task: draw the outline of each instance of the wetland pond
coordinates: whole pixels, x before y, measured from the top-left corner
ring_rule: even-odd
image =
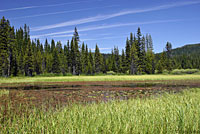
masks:
[[[117,81],[111,82],[107,81],[89,82],[48,82],[26,83],[0,84],[0,90],[3,89],[9,90],[9,94],[7,95],[0,96],[0,105],[8,102],[9,100],[13,104],[23,104],[23,103],[36,105],[37,106],[41,106],[42,104],[46,104],[54,106],[58,104],[65,105],[71,103],[92,103],[105,102],[113,100],[127,100],[133,98],[139,98],[158,97],[165,93],[179,93],[187,89],[192,88],[196,88],[200,87],[200,83],[198,80],[194,81],[189,80],[187,81],[168,81]]]

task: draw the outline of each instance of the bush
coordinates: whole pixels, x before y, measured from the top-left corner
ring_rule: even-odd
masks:
[[[176,69],[174,70],[170,73],[178,75],[181,74],[192,74],[197,73],[200,71],[197,69]]]
[[[109,71],[105,74],[110,75],[116,75],[116,72],[112,71]]]

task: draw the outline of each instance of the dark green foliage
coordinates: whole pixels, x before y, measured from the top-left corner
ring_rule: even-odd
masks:
[[[80,40],[78,32],[76,26],[74,32],[73,36],[73,40],[77,40],[75,41],[80,42]]]
[[[167,70],[168,72],[172,71],[173,68],[172,63],[172,57],[171,53],[172,47],[171,43],[167,42],[165,49],[162,53],[160,57],[160,59],[158,63],[157,68],[159,71],[157,72],[161,73],[164,71],[162,70]]]
[[[137,36],[136,49],[138,56],[138,61],[137,66],[138,74],[142,74],[144,70],[144,57],[143,53],[144,55],[143,51],[143,47],[144,41],[142,40],[142,36],[140,28],[138,28],[137,32]]]
[[[130,66],[130,59],[131,61],[130,56],[130,51],[131,47],[130,49],[129,39],[127,37],[125,50],[126,60],[126,71],[129,70]]]
[[[155,72],[155,56],[153,50],[153,42],[151,36],[152,35],[147,34],[146,37],[145,41],[146,45],[145,47],[146,51],[145,62],[145,72],[148,74],[154,74]]]
[[[101,56],[97,43],[96,45],[94,58],[95,60],[95,73],[100,73],[102,69],[102,54]]]
[[[119,73],[121,72],[121,66],[122,68],[121,64],[121,60],[119,55],[119,51],[118,47],[114,47],[114,59],[116,67],[116,72]]]
[[[77,42],[76,38],[74,42],[75,44],[75,69],[76,75],[82,74],[81,73],[81,54],[79,50],[78,40]]]
[[[86,71],[87,69],[87,74],[94,74],[94,59],[90,48],[89,52],[89,56],[88,65]]]
[[[167,59],[166,51],[162,51],[164,52],[162,53],[159,61],[158,62],[157,67],[158,73],[162,73],[165,68],[166,70],[166,65],[167,61],[166,63]]]
[[[117,64],[116,63],[114,51],[112,50],[111,54],[110,63],[110,70],[115,71],[113,72],[117,72]]]
[[[52,63],[52,73],[61,73],[60,66],[60,62],[58,48],[54,48],[52,55],[53,58]]]
[[[89,55],[87,43],[85,49],[85,53],[84,66],[84,73],[88,74],[87,73],[88,70],[87,70],[89,59]]]
[[[86,61],[86,56],[85,52],[86,54],[85,46],[84,42],[83,42],[81,50],[81,73],[84,73],[85,75]]]
[[[145,72],[148,74],[154,74],[155,72],[155,57],[153,51],[149,50],[147,50],[146,55],[145,68]]]
[[[4,17],[1,19],[0,26],[0,58],[1,56],[0,63],[0,75],[4,76],[8,76],[8,72],[9,68],[8,64],[9,64],[8,58],[9,56],[8,51],[9,47],[8,43],[9,41],[8,37],[10,25],[8,19],[7,21]]]
[[[133,43],[131,49],[131,53],[130,51],[131,55],[131,63],[130,70],[130,74],[137,74],[138,68],[138,60],[139,62],[138,54],[135,43]]]
[[[124,49],[122,49],[121,63],[121,71],[122,73],[126,73],[126,59]]]
[[[33,53],[31,45],[31,42],[29,38],[28,43],[26,48],[26,52],[24,58],[24,64],[25,76],[32,76],[33,74],[34,69],[33,62]]]
[[[55,42],[52,38],[51,45],[51,52],[52,54],[55,48]]]
[[[40,74],[44,71],[42,69],[43,59],[42,53],[43,49],[41,52],[41,48],[42,44],[41,46],[40,42],[38,38],[36,47],[34,51],[34,70],[38,76]],[[33,47],[35,47],[35,43],[33,42],[32,41]]]
[[[166,63],[166,68],[169,72],[172,71],[172,67],[173,69],[172,64],[172,54],[171,56],[172,47],[171,43],[167,42],[166,47],[166,61],[165,65]]]

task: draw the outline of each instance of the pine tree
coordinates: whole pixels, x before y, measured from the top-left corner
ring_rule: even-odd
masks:
[[[102,57],[99,50],[98,46],[96,43],[95,52],[95,58],[94,56],[95,60],[95,73],[100,73],[102,69],[102,58],[101,60]]]
[[[32,76],[33,74],[34,69],[33,66],[33,53],[31,45],[31,42],[29,38],[28,43],[26,48],[26,52],[24,58],[24,62],[25,72],[25,76]]]
[[[117,64],[116,63],[114,51],[112,49],[111,54],[111,58],[110,62],[111,60],[110,65],[111,63],[110,67],[111,65],[111,70],[115,72],[117,72]]]
[[[167,58],[166,53],[164,50],[161,55],[160,59],[157,66],[158,73],[162,73],[165,68],[166,70],[166,62]]]
[[[51,45],[51,52],[52,54],[55,48],[55,42],[52,38]]]
[[[131,48],[131,53],[130,51],[131,55],[130,53],[131,57],[131,63],[130,70],[130,74],[137,74],[137,68],[138,70],[137,66],[138,67],[137,63],[138,65],[138,60],[139,60],[137,52],[136,45],[134,42]]]
[[[151,35],[149,33],[149,47],[148,48],[153,51],[153,43]]]
[[[24,74],[23,59],[22,45],[23,43],[23,28],[22,30],[21,26],[19,30],[16,30],[16,54],[17,68],[18,72],[17,70],[17,75],[23,75]]]
[[[153,50],[153,42],[150,34],[147,34],[146,37],[146,54],[145,58],[146,56],[145,60],[146,58],[145,65],[145,72],[148,74],[154,74],[155,72],[155,58]],[[160,71],[162,70],[160,67]]]
[[[65,44],[64,47],[64,60],[63,58],[64,62],[63,60],[64,64],[64,69],[67,74],[68,71],[68,56],[67,58],[69,51],[69,50],[67,46]]]
[[[130,66],[130,48],[129,39],[127,37],[126,44],[125,52],[126,56],[126,71],[129,70]]]
[[[143,35],[141,42],[141,48],[140,52],[141,50],[140,61],[140,65],[142,69],[142,72],[141,73],[145,72],[145,68],[146,58],[146,54],[145,47],[146,49],[145,42],[145,38]]]
[[[68,73],[71,73],[71,63],[72,65],[71,57],[71,53],[70,49],[71,51],[70,47],[70,43],[68,39],[67,44],[67,50],[66,55],[67,59]]]
[[[60,66],[60,62],[59,57],[58,48],[54,48],[52,55],[53,58],[52,63],[52,71],[53,73],[57,73],[57,74],[61,73]]]
[[[138,65],[137,69],[139,74],[141,74],[142,73],[144,68],[143,65],[143,58],[142,45],[142,41],[141,36],[142,36],[140,28],[140,26],[137,31],[137,37],[136,48],[139,60],[138,58],[138,62],[137,65]]]
[[[86,52],[85,47],[84,41],[82,44],[81,51],[81,73],[85,73],[84,74],[86,73],[85,70],[86,67],[85,64],[86,57],[85,52],[86,54],[85,50]]]
[[[81,72],[81,55],[79,49],[78,41],[77,41],[75,37],[74,44],[75,42],[74,48],[75,46],[75,57],[76,55],[75,60],[75,69],[76,75],[79,75]]]
[[[172,46],[170,42],[167,42],[165,49],[166,49],[166,68],[169,72],[172,71],[172,67],[173,69],[172,64],[172,58],[171,54]]]
[[[70,56],[71,59],[69,60],[71,61],[70,65],[71,63],[70,67],[71,65],[71,71],[73,75],[76,75],[76,55],[75,48],[74,41],[72,38],[71,42],[70,47],[71,45],[70,51],[71,49],[70,53],[71,51]]]
[[[1,75],[5,77],[9,76],[8,75],[9,62],[8,59],[9,55],[8,54],[8,35],[9,25],[9,21],[7,20],[3,17],[1,20],[0,25],[0,75]]]
[[[67,71],[66,68],[67,68],[66,65],[66,59],[64,54],[64,50],[62,48],[59,54],[60,68],[61,73],[64,75],[65,75]]]
[[[83,72],[87,73],[88,72],[87,68],[89,60],[89,56],[88,47],[86,43],[85,52],[85,61],[84,65],[85,71]]]
[[[115,60],[114,58],[116,65],[116,71],[117,73],[121,72],[121,62],[119,54],[119,50],[118,47],[114,47],[114,56]]]
[[[48,49],[48,44],[49,46],[48,41],[46,38],[45,42],[44,47],[45,52],[49,52]]]
[[[89,57],[87,69],[87,74],[94,74],[94,59],[90,48],[89,53]]]
[[[121,64],[122,68],[121,66],[122,73],[126,73],[126,59],[124,49],[122,49],[122,53],[121,60],[122,66]]]
[[[163,68],[162,61],[160,59],[157,64],[157,69],[158,73],[162,73],[164,69]]]
[[[35,42],[33,42],[31,43],[34,45],[32,45],[34,53],[34,70],[38,76],[40,74],[44,71],[42,71],[42,66],[43,60],[42,53],[40,48],[41,48],[40,40],[38,39],[37,39],[36,43],[37,42],[35,46]]]
[[[103,59],[102,64],[102,72],[105,74],[107,72],[107,68],[106,59],[103,55],[102,57],[102,61]]]
[[[46,38],[44,46],[44,57],[43,55],[44,63],[44,68],[45,68],[44,72],[47,73],[47,57],[49,56],[46,56],[50,53],[48,49],[49,43],[48,45],[48,40]]]
[[[134,41],[133,33],[131,33],[130,36],[130,42],[129,40],[130,43],[130,47],[133,45]]]
[[[67,73],[65,71],[65,62],[66,60],[64,58],[64,53],[63,49],[62,44],[59,40],[56,44],[56,48],[58,52],[59,68],[61,73],[63,74]]]
[[[54,71],[52,70],[53,66],[52,68],[53,62],[53,57],[52,53],[48,53],[46,56],[46,71],[47,73],[51,73]]]
[[[73,34],[73,40],[77,40],[75,41],[80,42],[80,40],[78,32],[76,26]]]
[[[149,50],[147,50],[146,55],[145,70],[146,73],[149,74],[154,74],[155,70],[155,65],[154,61],[155,57],[153,51]]]
[[[35,63],[36,69],[35,67],[36,71],[35,69],[37,75],[42,74],[42,64],[43,60],[42,59],[42,55],[41,51],[38,51],[36,55],[37,55],[36,60],[36,65]]]
[[[17,67],[17,56],[16,52],[17,54],[16,48],[17,50],[15,35],[14,27],[9,27],[8,36],[8,76],[14,75],[15,77],[17,74],[17,70],[18,72]]]

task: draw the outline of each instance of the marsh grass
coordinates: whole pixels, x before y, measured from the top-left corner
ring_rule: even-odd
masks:
[[[165,134],[180,133],[180,134],[187,133],[200,133],[200,88],[197,89],[193,89],[177,94],[165,94],[160,97],[155,97],[144,99],[134,99],[126,101],[111,101],[107,103],[89,104],[84,105],[78,104],[73,104],[69,106],[60,108],[46,110],[42,108],[38,108],[34,107],[33,108],[19,107],[20,111],[24,111],[20,115],[11,111],[10,112],[12,118],[8,118],[2,122],[3,114],[2,114],[4,110],[1,108],[0,114],[1,124],[0,133],[51,133],[49,134],[78,133],[85,134],[108,133],[112,134],[115,133],[119,134],[126,133],[150,133],[154,134],[161,133]]]

